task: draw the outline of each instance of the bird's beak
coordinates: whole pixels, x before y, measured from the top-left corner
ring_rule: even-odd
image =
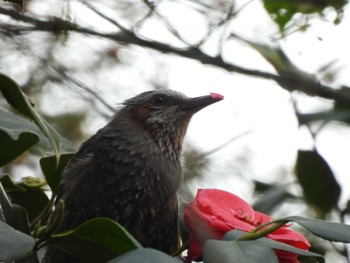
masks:
[[[180,109],[184,110],[185,111],[189,111],[194,113],[204,108],[205,107],[210,105],[216,102],[220,101],[224,99],[224,96],[221,95],[216,93],[210,93],[210,95],[192,98],[191,98],[184,102],[179,105]]]

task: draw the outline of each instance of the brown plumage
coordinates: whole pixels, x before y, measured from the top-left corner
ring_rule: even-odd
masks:
[[[97,217],[108,217],[115,220],[125,227],[144,247],[151,247],[169,253],[174,252],[179,244],[177,191],[182,179],[181,158],[181,148],[188,124],[194,113],[207,106],[222,99],[221,95],[216,94],[195,98],[190,98],[180,93],[169,90],[144,92],[124,102],[111,121],[83,144],[69,163],[65,171],[58,195],[56,200],[63,200],[65,204],[65,216],[59,231],[73,229],[87,220]],[[72,258],[58,249],[49,247],[44,258],[44,262],[75,262]]]

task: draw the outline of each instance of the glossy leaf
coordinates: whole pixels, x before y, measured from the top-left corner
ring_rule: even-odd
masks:
[[[1,118],[0,127],[0,139],[1,143],[0,160],[0,167],[7,164],[21,155],[39,142],[39,138],[38,134],[34,132],[30,129],[28,129],[28,122],[32,126],[34,125],[30,122],[11,113],[0,109],[0,120]]]
[[[318,121],[327,121],[325,122],[333,121],[337,121],[350,123],[350,110],[348,109],[336,109],[335,107],[335,109],[328,111],[319,112],[315,113],[302,114],[302,113],[298,114],[298,119],[300,124],[307,124]]]
[[[333,7],[338,13],[338,17],[334,21],[334,23],[338,23],[340,19],[340,15],[342,12],[342,10],[347,3],[347,0],[316,1],[284,1],[268,0],[264,0],[264,6],[266,10],[274,20],[279,27],[283,34],[287,24],[290,22],[294,15],[298,13],[307,14],[317,13],[321,15],[325,9],[329,7]]]
[[[275,185],[274,184],[270,184],[265,182],[254,180],[253,179],[254,187],[254,192],[258,193],[262,193],[266,191],[275,187]]]
[[[111,219],[105,218],[97,218],[89,221],[76,228],[75,230],[70,231],[60,234],[55,234],[52,238],[47,241],[46,245],[59,247],[72,255],[77,259],[84,262],[104,262],[112,259],[122,254],[141,247],[141,246],[123,227]]]
[[[304,196],[306,200],[315,210],[318,215],[323,218],[334,208],[336,207],[341,193],[341,189],[330,167],[324,158],[315,151],[304,151],[300,150],[298,153],[296,165],[296,174],[299,182],[303,190]]]
[[[224,263],[240,262],[251,263],[261,262],[278,263],[278,259],[276,255],[272,249],[263,243],[259,240],[251,241],[235,241],[213,240],[208,240],[205,244],[203,250],[203,263],[215,263],[219,262]]]
[[[26,191],[13,191],[9,192],[9,196],[10,196],[13,203],[21,206],[25,208],[27,212],[30,221],[37,217],[46,206],[48,204],[49,200],[47,196],[42,188],[42,180],[34,178],[32,179],[38,182],[38,183],[33,182],[31,185],[27,183],[23,182],[17,184]],[[29,179],[23,178],[24,182]]]
[[[292,76],[296,76],[304,80],[308,80],[308,81],[316,83],[315,76],[307,73],[299,69],[289,58],[281,48],[280,46],[276,45],[277,46],[272,46],[252,41],[244,38],[235,34],[231,34],[231,36],[240,40],[244,42],[253,48],[273,66],[277,72],[281,75]]]
[[[17,260],[22,258],[26,256],[33,248],[35,244],[35,239],[30,236],[16,230],[0,220],[0,262],[9,262]]]
[[[6,162],[1,160],[6,160],[7,163],[11,161],[27,150],[40,155],[45,155],[49,153],[53,153],[51,144],[47,138],[38,127],[35,123],[17,114],[0,109],[0,131],[2,131],[8,135],[10,139],[3,138],[5,139],[1,139],[2,145],[1,145],[4,150],[0,152],[0,163],[4,163]],[[29,134],[39,138],[39,142],[35,141],[34,140],[33,145],[26,146],[23,141],[18,142],[21,134]],[[60,139],[62,146],[62,151],[70,152],[75,150],[71,143],[60,135]],[[15,151],[19,153],[14,154],[15,158],[10,158],[11,155],[7,154],[12,151]]]
[[[315,76],[304,71],[300,69],[292,62],[279,45],[272,46],[256,42],[251,41],[235,34],[231,34],[231,36],[240,40],[246,43],[256,50],[260,55],[272,65],[278,74],[285,77],[283,80],[278,81],[279,85],[285,89],[289,91],[293,91],[298,86],[303,85],[303,91],[308,94],[309,93],[314,95],[314,90],[309,88],[318,85],[318,81]]]
[[[61,177],[61,175],[68,162],[74,154],[75,153],[62,153],[61,156],[58,166],[55,156],[50,156],[41,158],[40,161],[40,165],[47,182],[53,192],[55,192],[58,188]]]
[[[307,257],[305,256],[298,256],[298,261],[301,263],[325,263],[325,262],[324,258]]]
[[[58,133],[34,110],[33,106],[27,97],[22,91],[18,85],[11,79],[5,75],[0,73],[0,89],[8,103],[17,110],[17,111],[35,122],[40,129],[50,142],[54,150],[57,160],[59,160],[61,147],[61,144]]]
[[[281,242],[280,242],[267,238],[266,239],[265,237],[257,239],[265,245],[272,249],[282,250],[284,251],[291,252],[295,254],[312,257],[322,257],[322,255],[305,250],[294,247]],[[237,241],[242,237],[246,235],[247,233],[243,231],[237,230],[232,230],[225,234],[222,240],[231,241],[229,240]],[[244,242],[246,241],[242,241],[240,242]]]
[[[11,203],[8,198],[8,192],[24,192],[27,190],[24,188],[19,186],[12,181],[8,174],[0,176],[0,183],[1,181],[0,188],[0,208],[3,208],[4,216],[3,221],[6,221],[7,224],[20,231],[27,234],[30,234],[29,223],[27,212],[24,208],[18,205]]]
[[[297,9],[296,8],[291,5],[293,4],[286,1],[285,1],[264,0],[264,6],[269,15],[270,15],[279,27],[281,33],[283,34],[286,24],[291,20],[295,13],[297,13]]]
[[[281,250],[304,256],[315,257],[322,257],[322,255],[305,250],[294,247],[268,238],[262,238],[262,242],[270,247],[270,248],[278,250]]]
[[[1,220],[11,225],[11,224],[13,221],[14,220],[12,210],[12,205],[6,192],[1,182],[0,184],[0,204]]]
[[[179,263],[183,262],[183,261],[177,258],[169,256],[163,252],[154,249],[148,248],[141,248],[129,252],[122,255],[114,259],[107,262],[108,263],[141,263],[139,262],[146,263],[154,263],[158,262],[167,263]]]
[[[24,191],[26,190],[24,188],[19,186],[14,182],[13,182],[9,174],[2,174],[4,175],[0,175],[0,181],[4,188],[6,192],[15,191]]]
[[[343,224],[332,222],[328,222],[323,220],[313,219],[306,218],[298,216],[290,216],[276,221],[294,222],[304,227],[312,233],[324,239],[331,241],[341,242],[346,243],[350,243],[350,225]]]
[[[14,219],[11,225],[14,229],[19,230],[19,231],[29,235],[31,234],[27,212],[24,208],[18,205],[14,204],[12,204],[12,214]]]
[[[262,194],[260,195],[253,205],[253,209],[256,211],[263,212],[261,213],[269,214],[275,210],[278,206],[284,203],[287,199],[293,198],[295,197],[288,192],[282,187],[273,187]]]

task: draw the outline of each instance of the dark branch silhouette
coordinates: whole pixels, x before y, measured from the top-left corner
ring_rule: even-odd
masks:
[[[50,32],[54,34],[58,34],[62,32],[72,32],[109,39],[123,45],[136,45],[142,47],[149,48],[167,54],[174,54],[186,58],[194,59],[204,64],[213,66],[224,69],[227,71],[274,81],[280,84],[281,87],[289,91],[299,91],[311,96],[316,96],[342,103],[350,103],[350,94],[341,91],[322,84],[316,79],[302,79],[292,75],[279,75],[262,71],[245,68],[225,61],[220,55],[216,56],[211,56],[205,53],[197,46],[190,46],[185,48],[181,48],[154,40],[144,38],[139,36],[133,31],[129,30],[122,26],[117,22],[105,16],[102,17],[116,25],[119,31],[116,33],[105,33],[81,26],[72,22],[55,17],[51,17],[46,20],[41,19],[6,8],[0,7],[0,14],[6,15],[14,19],[28,24],[28,26],[19,25],[2,26],[1,32],[9,34],[21,34],[33,31],[39,31]],[[95,8],[93,11],[98,12]],[[94,7],[88,6],[92,9]]]

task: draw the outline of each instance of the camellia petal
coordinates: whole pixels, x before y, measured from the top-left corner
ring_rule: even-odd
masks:
[[[184,213],[185,222],[191,232],[190,243],[188,249],[188,255],[187,260],[200,260],[202,251],[202,247],[208,239],[220,239],[227,232],[234,229],[237,229],[248,232],[263,224],[273,221],[269,216],[256,211],[246,202],[237,196],[225,191],[214,189],[200,189],[194,201],[185,208]],[[288,226],[283,226],[265,237],[302,249],[308,250],[310,245],[307,239],[300,234],[288,228]],[[297,256],[299,255],[289,252],[276,250],[276,254],[279,258],[279,261],[283,263],[298,263]]]
[[[253,219],[251,223],[255,226],[258,226],[263,224],[268,223],[272,221],[271,217],[268,217],[270,216],[264,214],[257,211],[254,211],[254,221]]]
[[[216,189],[199,189],[197,195],[196,199],[199,205],[203,207],[207,207],[213,215],[218,215],[226,220],[230,220],[234,217],[244,220],[249,221],[253,219],[254,215],[254,211],[250,205],[242,199],[235,195],[231,193],[225,191],[221,191]]]
[[[307,249],[311,246],[309,242],[304,236],[299,233],[287,228],[281,228],[266,236],[269,238],[285,243],[292,244],[296,244],[292,246],[295,246],[302,249]]]
[[[188,253],[187,258],[191,260],[195,260],[200,258],[201,257],[202,249],[202,245],[200,241],[194,236],[191,236],[189,241]]]

